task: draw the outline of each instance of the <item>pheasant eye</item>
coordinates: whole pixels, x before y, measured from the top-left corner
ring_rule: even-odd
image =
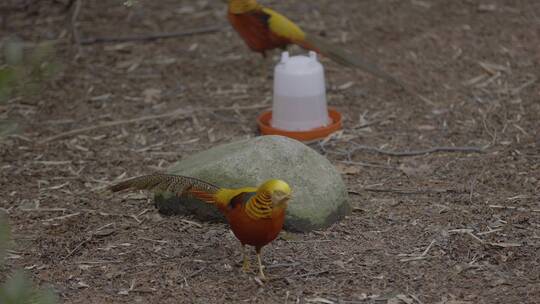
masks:
[[[276,196],[281,197],[285,195],[285,194],[284,192],[279,190],[275,190],[274,192],[274,196]]]

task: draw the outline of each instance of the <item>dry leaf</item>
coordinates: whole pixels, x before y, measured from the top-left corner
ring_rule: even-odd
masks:
[[[336,167],[338,171],[342,174],[351,175],[355,175],[360,173],[360,168],[356,166],[347,165],[339,163],[340,164],[336,164]]]
[[[145,103],[154,103],[158,101],[161,96],[162,90],[153,88],[147,88],[149,89],[145,89],[142,94],[143,95],[143,99]]]

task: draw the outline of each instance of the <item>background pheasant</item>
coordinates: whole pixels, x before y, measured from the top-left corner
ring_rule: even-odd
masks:
[[[338,46],[332,44],[322,38],[315,36],[306,34],[300,27],[286,17],[279,13],[258,3],[256,0],[228,0],[228,17],[229,21],[234,28],[253,51],[258,52],[265,56],[267,50],[278,48],[286,49],[289,44],[295,44],[305,49],[312,50],[323,55],[344,66],[357,68],[402,87],[404,87],[403,83],[387,73],[383,71],[374,64],[363,60],[358,57],[348,53]]]

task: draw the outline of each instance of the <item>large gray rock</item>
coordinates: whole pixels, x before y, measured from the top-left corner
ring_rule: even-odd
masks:
[[[196,177],[207,181],[222,187],[236,187],[257,186],[264,181],[271,178],[279,178],[289,183],[293,192],[293,197],[287,210],[285,229],[292,231],[306,232],[311,230],[324,228],[339,220],[351,210],[347,200],[347,191],[339,173],[327,159],[312,149],[298,141],[280,136],[263,136],[219,146],[184,159],[171,167],[167,173]],[[202,220],[214,220],[223,218],[215,207],[195,200],[190,200],[179,202],[179,199],[167,193],[156,194],[156,205],[162,213],[191,214]]]

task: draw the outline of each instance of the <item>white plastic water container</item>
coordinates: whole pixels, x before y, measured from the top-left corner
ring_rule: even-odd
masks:
[[[324,72],[324,68],[318,60],[315,52],[311,51],[308,56],[294,56],[290,57],[288,52],[282,52],[281,60],[276,66],[274,72],[273,105],[272,111],[271,126],[278,129],[292,131],[305,131],[326,126],[332,123],[327,110],[326,90]]]

